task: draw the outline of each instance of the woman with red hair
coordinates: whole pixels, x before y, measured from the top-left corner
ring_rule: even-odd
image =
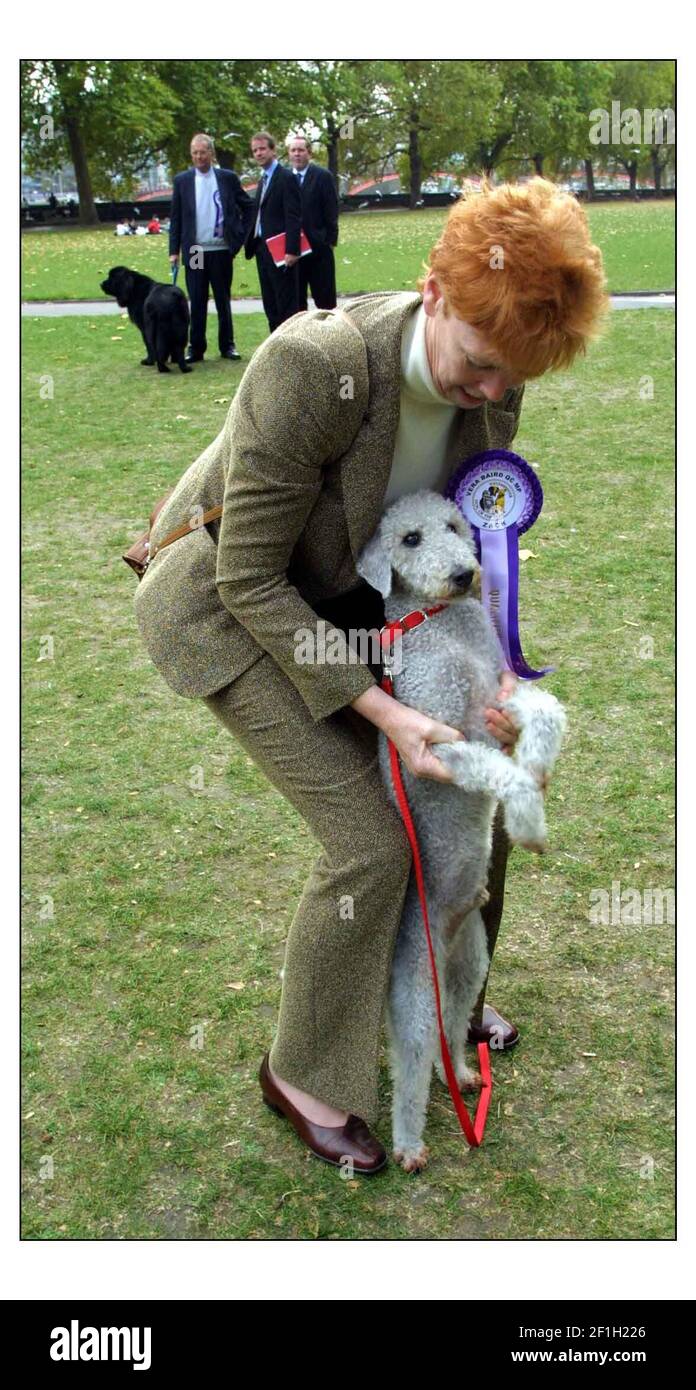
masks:
[[[549,370],[569,366],[600,329],[608,303],[601,253],[591,242],[585,213],[576,199],[539,176],[525,185],[505,184],[495,188],[485,181],[479,190],[471,189],[450,213],[441,236],[430,254],[426,275],[418,284],[434,306],[441,298],[444,318],[454,317],[474,331],[485,354],[505,366],[504,380],[536,378]],[[452,325],[452,332],[471,340],[471,335]]]
[[[156,554],[136,595],[137,620],[154,661],[177,693],[201,698],[307,824],[320,850],[293,915],[288,935],[278,1029],[258,1075],[263,1095],[317,1157],[367,1175],[385,1167],[386,1151],[368,1127],[377,1117],[381,1025],[393,951],[411,866],[407,834],[382,785],[376,756],[378,728],[391,738],[413,774],[449,782],[451,775],[429,746],[462,735],[381,690],[379,660],[358,659],[347,634],[377,628],[384,622],[383,600],[357,573],[356,560],[392,499],[424,487],[442,491],[461,461],[487,448],[509,448],[517,430],[525,379],[571,363],[597,332],[606,304],[601,258],[577,201],[541,178],[522,186],[483,187],[453,208],[427,265],[421,291],[367,293],[335,310],[306,311],[287,320],[257,349],[242,378],[223,430],[183,477],[152,528],[153,548],[178,526],[190,532]],[[507,840],[497,820],[484,917],[491,952],[502,912]],[[516,677],[509,671],[487,719],[490,732],[511,752],[518,732],[503,705]],[[477,1035],[510,1047],[518,1032],[480,1002]],[[202,527],[197,520],[222,500],[222,518]],[[307,633],[323,659],[307,660]]]

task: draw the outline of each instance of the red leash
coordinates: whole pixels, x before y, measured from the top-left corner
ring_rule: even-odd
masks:
[[[478,1147],[482,1141],[491,1097],[492,1083],[488,1043],[478,1043],[479,1064],[483,1083],[473,1124],[458,1087],[443,1025],[438,977],[430,929],[422,867],[417,837],[402,779],[398,752],[393,742],[388,740],[391,770],[398,803],[412,849],[416,882],[425,928],[434,990],[442,1060],[452,1101],[462,1129],[470,1146]],[[385,668],[390,667],[392,638],[395,633],[408,631],[447,606],[441,604],[427,610],[415,610],[402,618],[386,625],[381,629],[380,638]],[[393,680],[386,668],[381,684],[386,693],[393,695]]]

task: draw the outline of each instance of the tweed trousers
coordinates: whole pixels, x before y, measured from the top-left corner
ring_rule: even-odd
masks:
[[[381,1028],[388,996],[390,969],[411,866],[411,849],[398,810],[388,801],[377,762],[377,728],[348,706],[316,722],[295,686],[270,655],[266,654],[227,686],[204,698],[204,703],[243,746],[257,766],[306,821],[321,848],[302,893],[288,933],[277,1031],[270,1052],[271,1067],[280,1077],[326,1103],[359,1116],[374,1126],[379,1112],[378,1084]],[[502,911],[507,843],[501,820],[496,819],[489,885],[490,901],[483,910],[492,954]],[[477,1004],[479,1018],[484,990]]]

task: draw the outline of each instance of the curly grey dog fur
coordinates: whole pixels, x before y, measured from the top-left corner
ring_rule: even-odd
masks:
[[[402,763],[403,781],[420,845],[430,924],[442,996],[445,1032],[460,1090],[476,1090],[481,1078],[466,1063],[466,1042],[471,1014],[490,964],[480,908],[487,899],[486,885],[496,804],[503,802],[506,829],[512,841],[539,852],[545,847],[546,829],[539,779],[551,769],[561,747],[566,714],[555,697],[531,684],[520,684],[504,705],[521,729],[513,761],[485,727],[484,709],[495,704],[504,659],[494,628],[481,603],[468,592],[478,566],[471,529],[454,503],[423,489],[398,500],[384,514],[376,532],[359,557],[358,572],[384,596],[387,622],[415,609],[445,602],[447,608],[404,635],[394,674],[394,695],[399,701],[464,732],[465,740],[432,745],[432,750],[455,774],[451,784],[412,775]],[[394,955],[388,1012],[393,1088],[393,1155],[406,1171],[421,1170],[428,1160],[423,1135],[433,1064],[444,1083],[426,938],[414,875],[412,870]],[[379,734],[380,767],[389,795],[395,802],[386,736]]]

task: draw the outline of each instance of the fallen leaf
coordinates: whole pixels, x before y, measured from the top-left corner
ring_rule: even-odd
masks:
[[[538,558],[538,554],[527,549],[523,549],[519,551],[519,557],[520,561],[525,561],[531,558]]]

